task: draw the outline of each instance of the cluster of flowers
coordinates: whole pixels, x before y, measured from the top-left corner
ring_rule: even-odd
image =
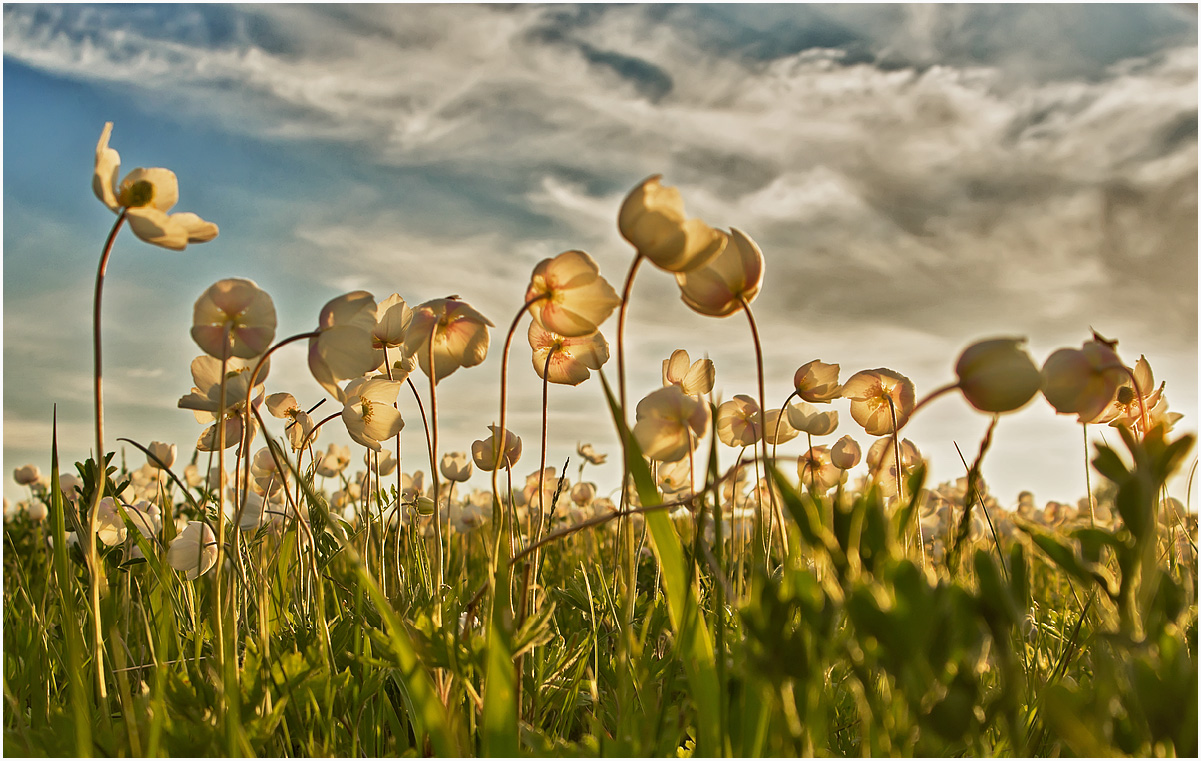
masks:
[[[351,524],[364,520],[403,526],[415,516],[434,516],[426,525],[467,533],[491,518],[494,502],[528,511],[517,523],[547,518],[578,523],[619,509],[582,479],[561,490],[553,468],[537,471],[513,493],[473,491],[454,501],[454,489],[478,470],[511,470],[521,457],[521,439],[505,427],[505,390],[510,331],[503,354],[499,423],[465,452],[444,454],[427,487],[422,473],[402,474],[385,446],[405,425],[397,399],[406,382],[421,403],[410,376],[418,369],[429,379],[429,403],[434,408],[438,381],[483,362],[489,349],[491,321],[455,295],[410,307],[397,292],[378,302],[370,292],[355,291],[331,300],[320,310],[314,330],[276,342],[277,316],[271,297],[250,280],[232,277],[213,284],[195,302],[191,335],[203,353],[190,364],[194,386],[178,403],[205,426],[195,449],[218,454],[237,446],[233,474],[219,466],[202,475],[193,461],[183,472],[187,486],[216,499],[220,512],[243,532],[305,519],[294,474],[306,472],[342,483],[328,498],[335,515]],[[889,368],[862,370],[839,382],[840,366],[813,359],[797,368],[793,392],[779,408],[766,408],[760,366],[758,398],[741,393],[715,407],[715,435],[724,445],[741,450],[732,476],[723,485],[724,509],[738,537],[773,489],[760,465],[775,458],[767,450],[806,433],[811,446],[796,462],[800,485],[820,494],[847,485],[849,471],[865,461],[869,473],[856,489],[872,484],[893,495],[922,455],[900,432],[919,407],[955,389],[976,409],[992,415],[1018,410],[1041,392],[1058,412],[1077,415],[1080,422],[1125,426],[1142,436],[1156,425],[1169,429],[1177,420],[1144,357],[1131,369],[1118,358],[1114,342],[1095,336],[1080,349],[1060,349],[1038,368],[1018,338],[994,338],[968,346],[955,365],[956,381],[918,400],[911,380]],[[632,189],[617,214],[618,231],[637,251],[629,279],[643,259],[675,277],[683,302],[701,315],[719,317],[745,312],[759,344],[751,307],[763,282],[764,254],[751,236],[733,227],[724,232],[686,214],[680,193],[653,176]],[[578,386],[609,360],[611,348],[599,328],[624,303],[587,253],[571,249],[535,266],[513,329],[527,310],[532,318],[527,334],[533,369],[547,383]],[[698,487],[692,456],[710,428],[714,364],[679,350],[663,362],[663,385],[636,403],[632,437],[652,465],[662,492],[683,505]],[[148,243],[176,249],[215,238],[218,227],[190,213],[168,214],[178,198],[177,178],[168,169],[136,169],[118,183],[119,155],[108,146],[112,124],[106,124],[97,146],[93,185],[96,195]],[[311,375],[342,408],[320,422],[290,392],[265,393],[272,353],[286,344],[305,339]],[[155,442],[148,465],[133,473],[127,491],[116,497],[145,536],[154,537],[163,523],[157,507],[176,448]],[[216,563],[216,534],[204,520],[186,520],[166,556],[192,579]],[[350,449],[332,443],[323,453],[315,447],[322,426],[338,416],[352,441],[365,448],[365,470],[349,478]],[[811,438],[831,435],[839,423],[834,401],[847,400],[851,417],[874,442],[865,448],[852,436],[815,446]],[[282,421],[294,462],[272,444],[251,452],[264,411]],[[100,504],[96,531],[106,545],[126,540],[113,496]],[[921,520],[937,538],[953,513],[953,499],[927,499]],[[624,405],[622,350],[623,307],[617,324],[618,381]],[[439,458],[436,413],[427,432],[431,466]],[[46,484],[20,469],[18,483]],[[64,477],[64,491],[71,500],[79,485]],[[46,513],[29,502],[25,510],[32,517]],[[382,480],[396,475],[391,497]],[[745,451],[762,448],[744,464]],[[750,465],[760,476],[748,484]]]

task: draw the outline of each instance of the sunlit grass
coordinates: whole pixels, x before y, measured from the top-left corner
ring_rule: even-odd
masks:
[[[795,392],[772,408],[766,396],[754,302],[768,260],[747,233],[719,231],[685,215],[679,194],[653,177],[635,188],[618,213],[618,228],[635,251],[620,298],[589,255],[574,250],[538,264],[503,341],[498,417],[481,421],[470,455],[440,448],[438,381],[483,362],[495,324],[456,296],[409,307],[400,295],[345,294],[320,309],[316,329],[280,338],[272,299],[248,279],[221,280],[197,300],[192,337],[204,353],[191,364],[195,387],[179,401],[205,426],[186,462],[166,443],[121,441],[147,458],[60,466],[57,440],[47,442],[49,477],[30,464],[13,475],[30,493],[5,509],[4,738],[13,755],[390,755],[1197,755],[1196,520],[1164,488],[1192,449],[1144,357],[1130,368],[1100,335],[1037,366],[1019,338],[989,338],[946,360],[954,380],[925,395],[891,368],[861,370],[840,383],[841,367],[814,359],[795,372]],[[679,352],[664,361],[663,386],[634,403],[627,399],[623,340],[630,285],[644,260],[677,278],[684,301],[702,316],[748,318],[747,362],[757,362],[757,386],[727,403],[711,397],[717,368]],[[1112,425],[1122,444],[1089,447],[1093,477],[1080,505],[1002,510],[983,482],[991,441],[1004,433],[1003,414],[1044,400],[1083,425]],[[622,451],[603,454],[581,444],[578,462],[547,467],[545,412],[539,443],[523,442],[506,428],[509,355],[527,317],[533,368],[546,396],[583,384],[605,395]],[[97,195],[119,215],[103,258],[127,216],[139,237],[158,246],[208,240],[217,228],[189,215],[167,218],[165,169],[114,189],[116,165],[106,131],[97,152]],[[992,420],[958,483],[929,485],[919,446],[903,436],[906,422],[935,402],[969,404]],[[297,400],[270,367],[270,356],[303,349],[327,400]],[[398,470],[400,429],[421,421],[428,472]],[[96,450],[107,451],[103,432],[99,278],[96,305]],[[621,460],[623,482],[597,485],[584,476],[607,455]],[[599,329],[617,311],[616,378],[604,374],[611,349]],[[827,443],[842,408],[864,432]],[[318,444],[326,426],[345,427],[354,447]],[[804,432],[809,450],[799,457],[775,449]],[[490,490],[468,489],[473,467],[488,473]]]

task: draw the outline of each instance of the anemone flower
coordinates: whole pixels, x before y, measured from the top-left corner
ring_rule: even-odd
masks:
[[[607,454],[600,454],[596,453],[593,445],[589,443],[583,444],[577,443],[577,454],[586,461],[593,465],[599,465],[604,463],[607,458]]]
[[[164,168],[136,168],[117,184],[121,159],[117,151],[108,146],[113,124],[107,121],[96,146],[93,188],[95,194],[114,214],[124,210],[134,234],[148,243],[175,250],[184,250],[188,243],[206,242],[216,237],[219,231],[217,226],[192,213],[166,214],[178,201],[178,183],[174,173]]]
[[[790,424],[788,415],[783,409],[774,409],[767,412],[764,419],[764,439],[768,445],[775,446],[786,443],[798,435],[799,431]]]
[[[14,470],[14,480],[21,485],[32,485],[37,483],[41,478],[41,473],[39,467],[33,464],[27,464],[27,465],[19,467]]]
[[[394,293],[378,304],[376,325],[372,332],[373,345],[378,361],[376,366],[383,372],[389,360],[395,362],[408,355],[405,344],[405,335],[413,317],[413,311],[398,293]],[[387,348],[396,350],[395,354],[389,356],[386,352]],[[405,378],[393,377],[393,380],[403,381]]]
[[[295,451],[306,445],[314,442],[319,434],[320,429],[314,434],[314,423],[310,414],[301,408],[293,395],[281,392],[267,396],[265,402],[267,409],[274,417],[291,421],[287,427],[286,431],[291,447]]]
[[[583,251],[571,250],[541,261],[534,269],[525,299],[530,303],[529,311],[533,319],[547,331],[567,337],[577,337],[594,333],[622,302],[613,288],[599,273],[599,269],[593,258]]]
[[[794,375],[794,383],[796,394],[806,402],[815,403],[822,403],[829,402],[841,396],[842,386],[837,382],[840,369],[839,364],[828,364],[818,360],[813,360],[801,366]]]
[[[401,383],[379,379],[356,379],[347,385],[345,404],[341,414],[349,434],[353,440],[377,452],[383,448],[379,442],[396,436],[405,425],[400,413],[394,406]]]
[[[635,247],[640,254],[662,269],[672,272],[686,272],[703,266],[720,254],[726,244],[727,236],[697,218],[686,219],[683,202],[678,189],[660,184],[661,175],[655,175],[646,179],[626,197],[619,212],[618,225],[621,235]]]
[[[497,466],[497,459],[498,439],[503,442],[503,453],[500,460],[500,467],[511,467],[517,463],[521,456],[522,444],[520,437],[509,431],[504,431],[503,436],[498,425],[488,425],[493,434],[486,439],[474,441],[471,448],[474,464],[482,471],[493,471]]]
[[[365,291],[353,291],[330,301],[321,310],[315,335],[309,339],[308,364],[315,379],[336,399],[345,404],[347,397],[338,384],[342,381],[357,378],[380,366],[373,344],[373,331],[377,324],[376,318],[377,306],[373,296]]]
[[[825,436],[834,432],[838,424],[838,412],[833,410],[821,411],[804,401],[786,406],[786,413],[789,424],[798,431],[807,433],[811,436]]]
[[[317,454],[315,458],[316,462],[316,474],[328,478],[337,476],[347,468],[350,462],[350,451],[349,447],[330,442],[326,452]]]
[[[535,321],[531,321],[528,333],[529,342],[532,349],[532,364],[539,377],[553,383],[576,386],[591,377],[591,370],[599,370],[609,358],[609,346],[602,334],[598,331],[578,337],[568,337],[546,330]]]
[[[208,525],[200,521],[190,521],[180,534],[174,539],[168,549],[166,559],[168,564],[177,571],[183,572],[188,580],[193,580],[206,573],[217,563],[217,541],[215,533]]]
[[[739,394],[718,406],[716,426],[717,436],[723,444],[733,447],[742,447],[751,446],[758,442],[762,434],[762,416],[757,402],[750,396]]]
[[[238,278],[220,280],[208,288],[195,302],[191,334],[195,342],[208,354],[219,359],[226,357],[251,358],[260,356],[267,351],[274,339],[277,323],[276,313],[271,297],[250,280]]]
[[[842,396],[851,401],[850,410],[852,417],[870,436],[881,436],[891,434],[905,425],[915,405],[915,393],[913,384],[908,378],[888,368],[861,371],[852,376],[842,387]]]
[[[843,470],[849,470],[857,465],[861,461],[862,451],[860,446],[851,436],[847,435],[840,438],[830,449],[830,458],[832,463]]]
[[[153,457],[148,456],[147,461],[149,466],[154,469],[165,468],[169,468],[173,465],[176,458],[177,450],[176,445],[157,441],[152,441],[146,448]]]
[[[763,280],[764,258],[761,250],[751,238],[737,228],[731,228],[728,242],[723,251],[703,266],[675,274],[683,302],[698,313],[710,316],[724,317],[732,314],[751,302],[757,297]]]
[[[707,430],[709,418],[707,407],[697,399],[684,393],[680,387],[672,385],[651,392],[636,406],[636,422],[632,433],[646,457],[661,462],[673,462],[687,456]]]
[[[461,367],[472,367],[485,361],[490,339],[488,328],[494,325],[476,310],[455,296],[425,302],[414,309],[413,317],[405,336],[405,344],[410,354],[416,356],[419,366],[428,377],[431,373],[430,362],[432,352],[436,379],[440,381]]]
[[[664,386],[676,385],[687,395],[698,397],[707,394],[712,390],[715,379],[715,370],[713,362],[709,358],[699,359],[691,363],[687,350],[679,349],[674,351],[669,359],[663,361],[662,374]]]
[[[439,463],[440,471],[444,477],[453,482],[466,482],[472,474],[472,462],[464,452],[452,452],[444,455]]]
[[[811,448],[798,459],[798,473],[801,483],[812,487],[817,493],[824,493],[847,478],[846,471],[833,463],[829,448],[825,446],[816,446]]]

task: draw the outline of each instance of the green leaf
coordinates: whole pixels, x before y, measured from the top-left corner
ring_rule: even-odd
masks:
[[[54,564],[67,648],[67,663],[70,700],[73,711],[77,756],[90,756],[93,752],[89,703],[90,692],[85,683],[81,654],[83,649],[82,636],[78,623],[74,593],[74,577],[68,566],[64,512],[65,508],[60,485],[57,443],[57,411],[55,407],[52,425],[51,478],[49,511],[53,517],[54,545]]]
[[[715,756],[721,752],[720,708],[719,691],[713,647],[697,598],[695,588],[689,585],[690,576],[678,534],[665,510],[652,510],[644,514],[647,526],[652,538],[652,547],[660,563],[662,584],[666,595],[669,619],[679,639],[679,650],[698,713],[698,756]],[[651,507],[662,504],[650,470],[636,441],[625,424],[624,415],[603,373],[600,377],[612,415],[621,437],[627,442],[626,470],[633,478],[642,506]]]

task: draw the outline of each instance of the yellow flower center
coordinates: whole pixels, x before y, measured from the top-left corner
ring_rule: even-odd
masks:
[[[154,185],[150,182],[146,180],[140,180],[123,189],[120,199],[121,205],[130,208],[143,207],[148,205],[153,201],[155,193]]]
[[[360,399],[360,408],[361,416],[365,425],[371,423],[372,411],[372,403],[368,400]]]

